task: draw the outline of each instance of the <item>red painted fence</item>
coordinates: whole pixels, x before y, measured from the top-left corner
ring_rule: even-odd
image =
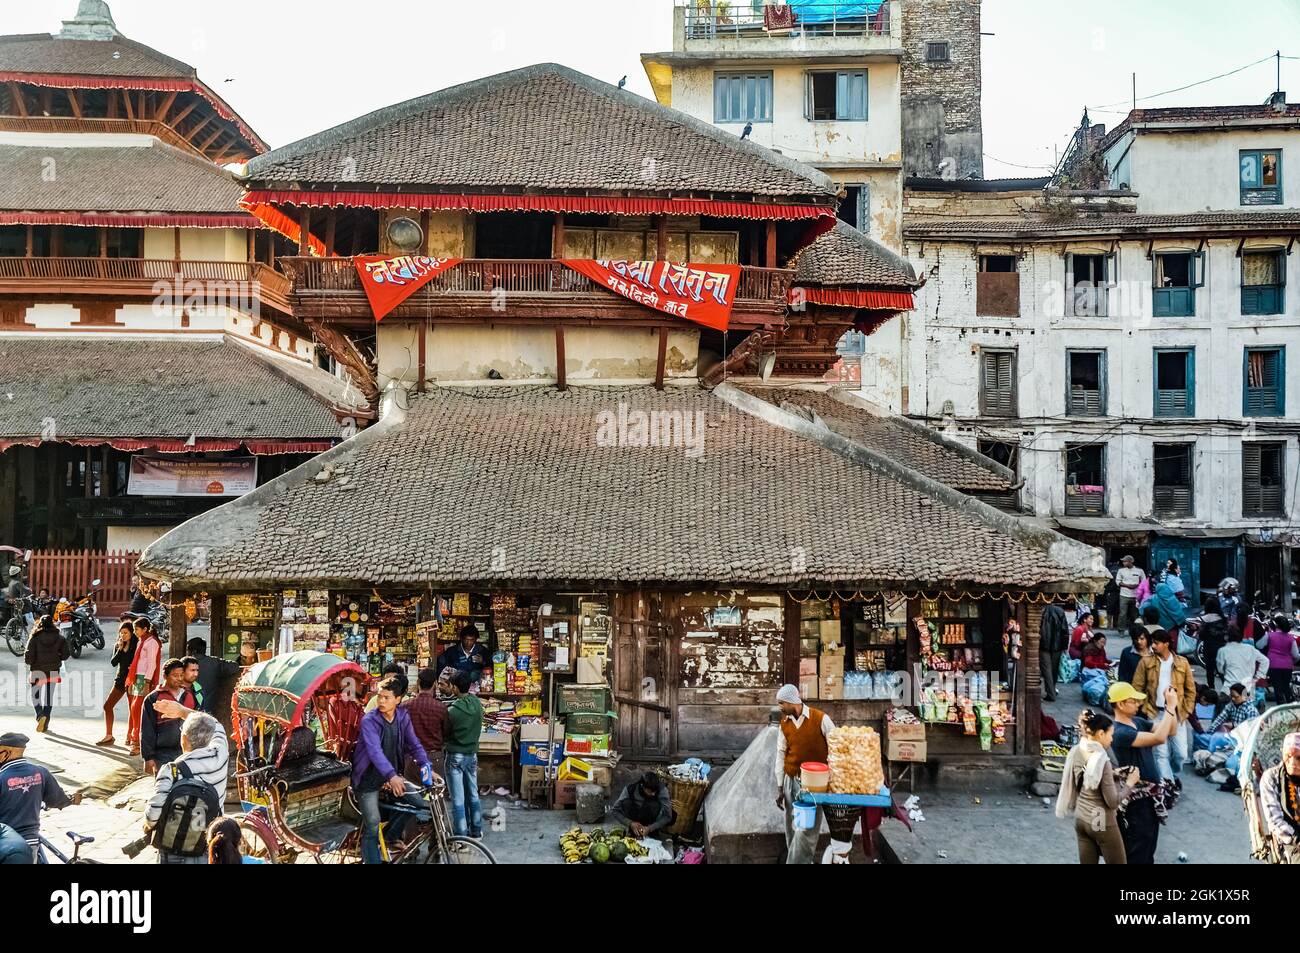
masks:
[[[29,584],[35,592],[45,588],[51,596],[67,596],[74,599],[80,597],[90,590],[94,579],[99,578],[102,584],[98,587],[97,602],[101,618],[115,616],[126,610],[130,603],[131,584],[139,552],[111,552],[92,550],[35,550],[29,563]]]

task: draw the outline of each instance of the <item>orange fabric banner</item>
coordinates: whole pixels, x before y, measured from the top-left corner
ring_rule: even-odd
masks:
[[[390,257],[374,255],[362,255],[353,258],[361,282],[378,323],[403,301],[430,281],[437,275],[459,263],[462,259],[409,255]]]
[[[718,330],[727,330],[738,287],[742,266],[729,264],[698,264],[661,261],[585,260],[562,260],[565,266],[590,278],[600,286],[629,299],[669,315],[682,318]]]

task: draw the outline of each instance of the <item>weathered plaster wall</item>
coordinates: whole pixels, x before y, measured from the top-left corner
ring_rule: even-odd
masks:
[[[1266,211],[1300,207],[1300,167],[1288,168],[1288,159],[1294,164],[1300,153],[1300,129],[1292,126],[1286,129],[1165,133],[1139,131],[1136,141],[1125,159],[1131,187],[1138,194],[1138,212],[1149,214],[1172,214],[1202,211]],[[1240,150],[1281,149],[1283,201],[1280,206],[1242,206],[1240,200],[1239,156]],[[1123,150],[1113,148],[1108,155],[1116,162]]]
[[[848,57],[842,62],[815,62],[816,70],[844,68],[867,70],[868,120],[860,122],[826,121],[813,122],[805,118],[806,74],[812,63],[747,62],[736,70],[771,70],[773,77],[773,121],[753,123],[752,141],[779,150],[786,156],[815,165],[827,162],[901,162],[901,117],[899,109],[899,69],[893,61],[860,62]],[[709,122],[714,122],[714,66],[692,68],[676,66],[673,72],[673,107]],[[740,136],[744,122],[716,124],[721,128]]]
[[[557,377],[555,333],[550,327],[434,325],[430,328],[426,342],[426,379],[443,381],[484,381],[492,369],[508,380],[553,380]],[[658,332],[652,329],[605,328],[574,326],[565,328],[566,378],[571,381],[594,380],[649,381],[655,378],[658,348]],[[377,338],[378,362],[381,387],[394,378],[413,385],[418,379],[418,327],[406,322],[379,326]],[[698,331],[671,331],[668,342],[666,376],[670,378],[694,378],[699,350]]]
[[[1198,290],[1195,317],[1155,319],[1151,315],[1151,266],[1144,242],[1121,242],[1118,258],[1118,283],[1110,298],[1110,317],[1064,317],[1065,251],[1100,252],[1106,249],[1085,242],[1027,245],[1020,263],[1021,317],[976,317],[976,255],[971,243],[909,243],[908,255],[929,280],[917,295],[909,352],[910,414],[941,420],[945,431],[975,447],[979,438],[1021,441],[1025,503],[1039,515],[1060,514],[1064,506],[1064,444],[1106,442],[1107,446],[1108,516],[1138,518],[1151,515],[1152,444],[1194,442],[1196,523],[1220,526],[1266,525],[1273,521],[1241,518],[1241,440],[1286,440],[1288,501],[1299,477],[1296,436],[1269,430],[1278,420],[1256,420],[1242,416],[1243,352],[1245,347],[1285,346],[1293,363],[1300,354],[1300,299],[1289,294],[1284,315],[1242,316],[1240,309],[1240,270],[1235,241],[1209,241],[1206,286]],[[1195,347],[1195,420],[1153,418],[1154,348]],[[1067,348],[1106,350],[1107,418],[1068,418],[1065,414]],[[979,360],[982,348],[1016,349],[1020,420],[1013,423],[979,416]],[[1300,396],[1287,387],[1287,420],[1300,416]],[[1300,256],[1290,257],[1288,285],[1300,282]],[[1154,250],[1195,247],[1196,242],[1157,242]],[[1014,251],[989,244],[982,252]]]

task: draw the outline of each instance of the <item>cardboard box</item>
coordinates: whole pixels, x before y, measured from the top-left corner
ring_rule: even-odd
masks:
[[[543,785],[546,781],[546,767],[539,765],[526,765],[521,768],[520,783],[521,793],[527,793],[530,787],[534,785]]]
[[[819,627],[819,633],[822,643],[829,641],[838,642],[842,639],[842,625],[840,619],[821,620]]]
[[[480,735],[479,754],[510,754],[513,749],[513,733],[506,733],[482,731]]]
[[[926,742],[925,723],[907,724],[896,724],[886,720],[885,724],[887,741],[913,741]]]
[[[605,684],[603,658],[598,656],[586,656],[576,659],[576,683],[581,684]]]
[[[560,780],[589,782],[592,776],[593,766],[590,762],[574,757],[564,758],[557,771],[557,776]]]
[[[576,790],[578,785],[583,782],[568,780],[570,781],[558,781],[556,785],[555,804],[556,808],[571,808],[576,806]]]
[[[519,725],[519,736],[520,742],[540,741],[545,742],[551,737],[552,729],[556,739],[562,739],[564,732],[563,722],[553,726],[547,723],[527,723]]]
[[[823,700],[843,700],[844,684],[843,675],[838,676],[820,677],[819,684],[820,698]]]
[[[925,741],[903,741],[890,739],[887,744],[887,759],[891,761],[924,763],[927,759],[927,746]]]
[[[814,700],[819,698],[818,689],[818,680],[816,676],[804,676],[799,679],[799,692],[802,699],[809,700]]]
[[[589,735],[612,734],[616,718],[611,714],[585,713],[572,713],[566,717],[566,730],[563,734],[582,735]]]
[[[608,755],[610,751],[611,737],[610,733],[598,734],[580,734],[566,733],[564,744],[564,751],[565,755],[593,756],[600,757]]]
[[[549,763],[557,766],[563,758],[564,743],[560,740],[555,741],[551,747],[551,755],[548,762],[547,749],[547,742],[545,740],[538,742],[525,742],[520,745],[519,763],[524,766],[533,765],[545,765]]]
[[[801,656],[799,674],[801,678],[805,676],[814,676],[818,674],[818,661],[816,656],[803,659]]]
[[[819,660],[819,673],[823,678],[831,676],[843,676],[845,668],[845,661],[843,655],[822,655]]]

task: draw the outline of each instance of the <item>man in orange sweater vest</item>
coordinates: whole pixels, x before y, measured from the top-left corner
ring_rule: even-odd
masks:
[[[795,685],[786,684],[777,692],[777,699],[782,715],[777,745],[776,770],[778,787],[777,806],[784,809],[788,864],[812,864],[821,828],[823,815],[821,808],[817,808],[814,826],[811,830],[797,830],[793,823],[793,803],[799,791],[800,765],[806,762],[826,763],[828,756],[827,738],[834,726],[831,719],[823,712],[805,705]]]

